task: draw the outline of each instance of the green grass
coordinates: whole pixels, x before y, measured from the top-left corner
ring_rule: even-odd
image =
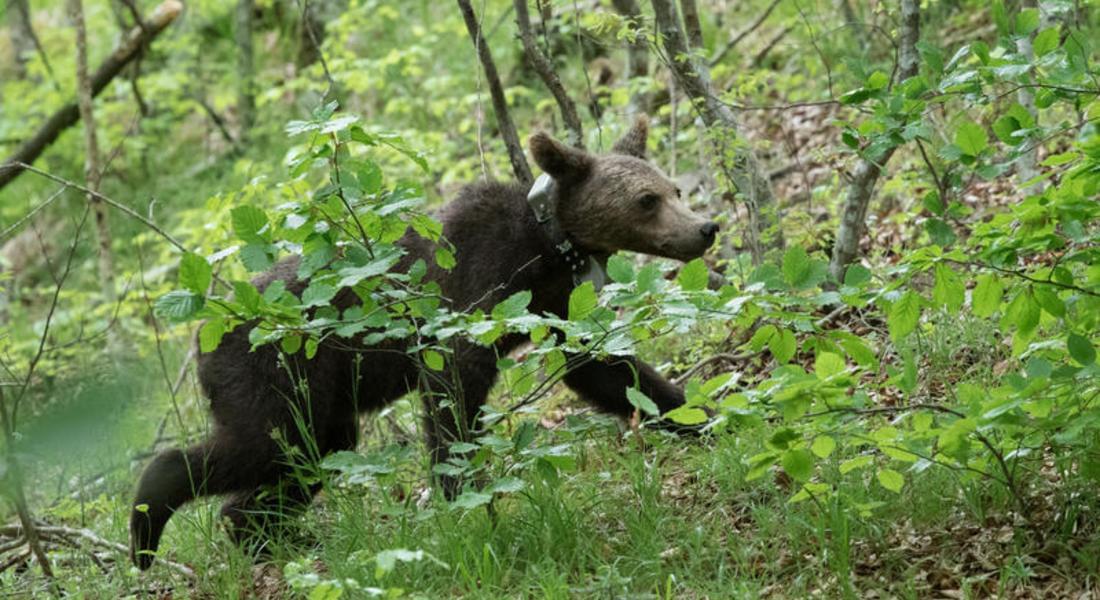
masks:
[[[745,482],[746,458],[766,443],[761,428],[738,431],[703,440],[685,440],[646,431],[644,449],[636,436],[599,417],[585,417],[554,432],[542,432],[535,444],[571,443],[577,469],[553,473],[531,469],[523,474],[524,490],[498,498],[490,510],[453,510],[437,496],[418,503],[428,472],[419,452],[404,453],[395,473],[355,486],[334,481],[300,522],[293,540],[274,540],[271,561],[277,571],[292,563],[317,574],[317,582],[354,580],[360,589],[345,588],[346,597],[366,597],[366,587],[403,591],[413,597],[516,598],[634,597],[647,598],[802,597],[817,593],[830,597],[862,597],[874,590],[886,597],[927,597],[929,571],[958,569],[953,583],[972,597],[1006,593],[1034,583],[1036,574],[1069,580],[1083,572],[1095,574],[1096,533],[1089,528],[1087,547],[1059,553],[1076,566],[1061,571],[1035,562],[1039,545],[1022,532],[995,544],[980,532],[1008,522],[1009,497],[996,485],[961,482],[947,469],[931,469],[912,477],[901,494],[888,492],[859,470],[842,476],[834,469],[822,471],[821,479],[837,484],[838,495],[820,502],[787,503],[792,491],[780,476]],[[87,597],[122,595],[141,588],[172,587],[179,593],[225,597],[251,597],[254,561],[229,542],[217,521],[218,502],[204,501],[184,509],[170,524],[162,547],[163,557],[192,566],[199,577],[192,587],[159,563],[148,575],[138,575],[121,554],[105,578],[91,561],[74,552],[61,587]],[[111,540],[125,540],[127,476],[117,472],[109,491],[87,504],[84,524]],[[435,558],[397,564],[389,574],[377,571],[376,554],[392,549],[421,550]],[[996,559],[982,573],[962,557],[976,548]],[[30,581],[9,571],[0,576],[1,584],[19,592]],[[871,515],[857,515],[851,502],[884,502]],[[71,502],[46,516],[76,520]],[[1053,539],[1071,543],[1082,534],[1064,530]],[[1077,508],[1084,513],[1096,510],[1094,499]]]

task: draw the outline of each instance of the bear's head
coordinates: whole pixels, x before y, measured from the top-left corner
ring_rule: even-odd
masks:
[[[609,254],[621,249],[687,261],[700,256],[713,244],[718,230],[718,225],[693,213],[682,201],[680,190],[662,171],[645,160],[648,121],[643,115],[615,146],[610,154],[598,156],[564,144],[543,133],[536,133],[529,138],[529,148],[536,163],[554,179],[558,192],[557,217],[562,228],[582,247],[592,252]]]

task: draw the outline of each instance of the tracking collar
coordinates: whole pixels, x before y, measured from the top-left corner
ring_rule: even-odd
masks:
[[[562,228],[556,216],[557,187],[552,177],[547,174],[542,174],[535,181],[526,199],[535,214],[536,220],[546,233],[551,242],[571,270],[574,285],[580,285],[586,281],[591,281],[598,292],[609,280],[603,264],[589,253],[581,251]]]

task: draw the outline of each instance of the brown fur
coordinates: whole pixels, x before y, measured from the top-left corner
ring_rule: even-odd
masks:
[[[222,511],[236,540],[258,550],[269,531],[306,506],[318,488],[291,478],[285,448],[314,449],[319,456],[356,447],[359,413],[377,410],[413,390],[419,390],[426,406],[425,426],[433,464],[447,459],[451,443],[469,439],[476,428],[475,418],[497,376],[497,359],[522,345],[525,336],[510,334],[488,348],[465,342],[453,343],[444,374],[423,371],[401,342],[367,346],[360,339],[323,341],[312,360],[299,353],[281,361],[277,349],[269,345],[250,351],[247,325],[228,333],[215,351],[199,356],[199,379],[209,399],[214,431],[208,440],[184,450],[170,450],[157,455],[141,476],[131,518],[131,557],[142,570],[149,567],[167,521],[182,504],[203,495],[227,495]],[[626,249],[684,259],[701,255],[713,241],[715,228],[680,206],[674,184],[644,160],[645,123],[641,120],[610,155],[597,157],[565,146],[542,133],[531,137],[530,148],[536,162],[557,179],[560,192],[558,216],[565,230],[590,252],[603,253]],[[565,316],[573,283],[569,267],[560,257],[526,202],[526,187],[489,183],[468,186],[439,212],[444,234],[456,249],[457,265],[449,273],[433,265],[434,246],[411,231],[399,242],[408,252],[396,268],[404,271],[420,258],[430,265],[426,279],[437,282],[453,310],[489,309],[518,290],[532,291],[531,312]],[[683,404],[683,393],[647,365],[630,357],[603,362],[571,355],[572,368],[564,383],[602,410],[626,418],[632,411],[624,390],[637,384],[664,412]],[[254,281],[261,290],[279,279],[299,295],[307,283],[296,278],[298,260],[291,257]],[[440,482],[447,497],[456,495],[460,481],[443,477]],[[346,290],[333,300],[343,308],[356,301]],[[655,206],[645,208],[638,203],[644,195],[657,195]]]

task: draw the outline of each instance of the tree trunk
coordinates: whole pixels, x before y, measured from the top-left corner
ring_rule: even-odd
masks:
[[[135,28],[104,61],[91,78],[90,84],[92,96],[98,95],[114,77],[118,75],[128,62],[140,53],[142,46],[150,42],[176,18],[182,10],[182,4],[177,0],[165,0],[141,27]],[[0,190],[24,171],[13,163],[33,163],[49,145],[53,143],[63,131],[77,122],[81,116],[76,102],[71,102],[55,112],[33,137],[22,144],[13,155],[0,164]]]
[[[1037,167],[1038,144],[1034,144],[1021,155],[1016,161],[1016,176],[1018,184],[1022,184],[1038,176],[1040,172]],[[1039,113],[1036,108],[1033,88],[1023,87],[1017,91],[1017,100],[1027,111],[1033,117],[1038,128]],[[1017,50],[1029,63],[1034,62],[1034,56],[1033,41],[1035,32],[1028,35],[1019,37],[1016,41]],[[1021,9],[1039,8],[1036,0],[1022,0]],[[1046,186],[1042,182],[1027,191],[1030,193],[1041,193]],[[1043,27],[1049,23],[1049,16],[1043,10],[1042,17]],[[1032,78],[1027,75],[1029,84]]]
[[[456,0],[462,13],[470,37],[484,71],[500,132],[508,151],[511,164],[516,177],[523,185],[530,185],[534,179],[526,160],[514,124],[511,119],[501,82],[489,48],[483,36],[481,26],[469,0]]]
[[[21,79],[25,78],[27,74],[26,69],[30,54],[35,52],[34,33],[31,27],[28,0],[8,0],[7,12],[9,31],[14,57],[14,65],[17,77]]]
[[[649,52],[644,34],[640,33],[629,44],[627,52],[627,80],[647,77],[649,73]],[[613,5],[619,14],[633,23],[635,27],[640,28],[643,24],[642,14],[636,0],[612,0]],[[649,94],[642,92],[632,94],[628,107],[628,116],[633,116],[647,111],[649,106]]]
[[[881,173],[882,167],[886,165],[897,148],[892,146],[879,158],[877,163],[863,157],[858,164],[846,194],[830,263],[830,274],[837,283],[842,283],[847,267],[857,256],[860,242],[866,227],[866,215],[875,185]],[[919,55],[916,48],[920,35],[920,23],[919,0],[901,0],[901,38],[899,42],[899,80],[903,81],[917,75],[919,71]]]
[[[514,0],[516,19],[527,62],[536,72],[550,91],[558,105],[564,122],[570,134],[570,141],[575,147],[584,149],[585,145],[582,124],[574,102],[566,91],[550,60],[537,45],[531,27],[528,9],[527,0]]]
[[[695,0],[681,0],[681,10],[683,18],[685,30],[690,47],[694,49],[700,49],[704,46],[701,23],[696,2]]]
[[[83,124],[85,147],[85,160],[84,171],[86,187],[93,192],[98,192],[102,173],[100,161],[94,112],[92,87],[87,68],[87,40],[82,0],[69,0],[69,10],[76,34],[76,74],[79,111]],[[115,296],[112,241],[108,220],[107,207],[92,194],[88,194],[87,201],[93,206],[99,250],[99,275],[105,302],[112,302]]]
[[[669,67],[677,80],[678,87],[693,101],[714,142],[717,160],[722,173],[735,190],[735,197],[745,202],[749,212],[748,243],[754,262],[760,263],[765,249],[783,247],[782,234],[778,227],[778,207],[768,176],[762,170],[754,153],[737,140],[740,136],[735,116],[730,107],[719,100],[713,88],[707,67],[693,56],[677,17],[675,7],[670,0],[651,0],[655,13],[658,33],[669,62]]]
[[[238,113],[240,121],[240,130],[237,138],[242,144],[247,142],[250,132],[255,120],[255,97],[253,51],[253,0],[237,0],[236,13],[235,41],[237,48],[238,106]]]

